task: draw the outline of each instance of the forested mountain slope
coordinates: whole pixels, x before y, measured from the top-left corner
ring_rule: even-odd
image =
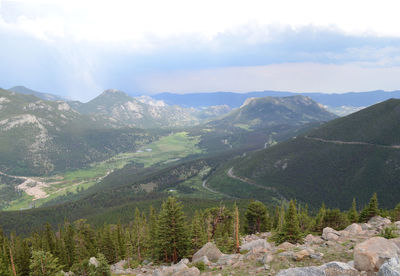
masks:
[[[296,198],[313,206],[318,206],[323,202],[332,207],[348,208],[347,204],[355,196],[361,204],[365,204],[372,193],[377,192],[383,206],[392,207],[397,203],[400,196],[399,182],[400,172],[400,141],[399,137],[400,123],[399,117],[400,107],[400,100],[391,99],[343,118],[336,119],[289,141],[277,145],[267,149],[258,151],[243,158],[232,164],[232,169],[236,175],[250,179],[258,184],[276,189],[287,198]]]

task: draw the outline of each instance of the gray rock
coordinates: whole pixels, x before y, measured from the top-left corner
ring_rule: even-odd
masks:
[[[304,267],[290,268],[285,270],[281,270],[276,276],[325,276],[325,274],[324,270],[318,267],[310,266],[312,267]]]
[[[98,260],[94,257],[91,257],[89,260],[89,264],[90,264],[96,267],[97,268],[99,264]]]
[[[264,248],[270,250],[272,249],[272,246],[264,239],[258,239],[244,244],[240,246],[240,250],[251,250],[255,248]]]
[[[239,260],[240,254],[223,254],[219,259],[217,263],[219,265],[231,265]]]
[[[273,259],[274,258],[272,254],[268,253],[266,253],[263,257],[261,262],[264,264],[266,264],[270,263]]]
[[[338,240],[341,235],[339,232],[329,227],[327,227],[323,229],[322,239],[329,241],[334,241]]]
[[[354,264],[356,269],[360,271],[364,271],[371,272],[378,271],[382,264],[391,258],[398,257],[398,253],[397,253],[399,249],[396,244],[382,237],[373,237],[357,245],[354,249]]]
[[[163,272],[159,269],[157,269],[153,271],[152,276],[164,276]]]
[[[206,244],[198,251],[193,255],[192,262],[196,262],[196,260],[201,258],[204,256],[205,256],[212,262],[217,262],[218,260],[222,255],[221,251],[218,249],[214,243],[209,242]]]
[[[195,263],[199,263],[201,262],[205,264],[205,265],[209,265],[212,263],[208,260],[207,256],[203,256],[199,258],[194,261],[192,261],[193,265]],[[221,256],[220,260],[222,258]]]
[[[377,275],[378,276],[400,276],[400,263],[398,258],[391,258],[385,263],[381,266]]]
[[[362,230],[363,231],[362,227],[358,224],[354,223],[350,225],[343,230],[346,231],[353,235],[359,234]]]
[[[324,271],[326,275],[333,276],[355,276],[359,275],[359,272],[353,267],[346,263],[340,262],[331,262],[320,266],[319,268],[320,268]]]
[[[183,269],[185,270],[178,271],[172,274],[172,276],[196,276],[200,275],[200,271],[199,269],[195,267],[190,267],[192,268]]]

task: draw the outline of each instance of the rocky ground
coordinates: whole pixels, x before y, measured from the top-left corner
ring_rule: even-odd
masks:
[[[322,236],[307,235],[303,244],[291,244],[286,242],[277,246],[267,241],[271,234],[267,233],[246,236],[242,238],[241,252],[237,254],[224,254],[212,243],[208,243],[200,250],[194,254],[191,262],[187,259],[183,259],[177,264],[166,266],[155,266],[150,263],[145,263],[134,269],[125,269],[126,262],[122,261],[112,266],[111,270],[114,275],[192,276],[231,275],[268,275],[289,276],[318,275],[337,276],[369,275],[388,276],[400,276],[400,238],[390,239],[390,240],[377,236],[383,229],[390,226],[395,226],[400,234],[400,221],[393,223],[389,220],[381,217],[374,217],[367,223],[352,224],[342,231],[337,231],[331,228],[324,228]],[[204,269],[200,270],[196,267],[200,267],[198,263],[205,263]]]

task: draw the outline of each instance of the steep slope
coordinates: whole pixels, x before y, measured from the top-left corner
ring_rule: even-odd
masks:
[[[192,110],[179,107],[166,105],[163,101],[157,101],[145,96],[137,98],[132,98],[122,91],[111,89],[105,91],[100,95],[87,103],[81,104],[74,104],[78,111],[82,113],[91,115],[104,122],[111,127],[131,126],[146,128],[186,126],[196,124],[200,121],[192,114]]]
[[[65,101],[65,99],[59,96],[53,94],[47,93],[38,92],[23,86],[15,86],[7,90],[21,94],[32,95],[33,95],[43,100],[54,101]]]
[[[70,107],[67,103],[59,101],[55,102],[42,100],[32,95],[19,94],[5,90],[0,90],[0,171],[11,174],[22,175],[35,175],[48,174],[54,171],[64,170],[70,168],[76,168],[97,160],[101,160],[108,157],[116,152],[135,148],[136,140],[141,140],[140,144],[152,139],[147,132],[138,129],[120,130],[116,131],[107,128],[100,122],[86,115],[82,115]],[[121,144],[122,139],[127,142]]]
[[[309,203],[316,208],[323,202],[332,207],[348,208],[352,198],[356,197],[361,204],[365,204],[373,192],[377,192],[380,199],[381,206],[390,207],[397,203],[400,196],[399,182],[400,172],[400,110],[400,100],[391,99],[343,118],[329,122],[303,135],[265,150],[258,151],[233,163],[231,167],[235,175],[254,182],[254,183],[275,189],[287,198],[296,198],[301,201]]]

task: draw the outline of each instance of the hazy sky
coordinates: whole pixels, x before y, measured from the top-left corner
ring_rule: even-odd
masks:
[[[115,88],[134,94],[149,94],[166,91],[182,93],[192,92],[277,90],[315,92],[337,92],[400,89],[400,5],[400,1],[357,1],[293,0],[267,1],[203,0],[199,1],[183,0],[136,0],[91,1],[57,0],[24,0],[10,1],[0,0],[0,87],[7,88],[16,85],[23,85],[40,91],[53,93],[81,100],[88,100],[108,88]]]

